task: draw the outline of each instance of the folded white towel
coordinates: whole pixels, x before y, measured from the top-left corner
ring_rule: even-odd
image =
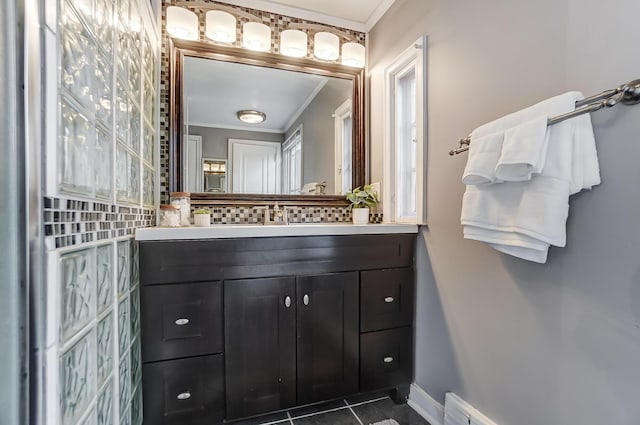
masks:
[[[563,247],[566,243],[566,221],[568,214],[568,200],[570,195],[584,189],[588,189],[600,183],[600,177],[594,138],[589,115],[583,115],[549,127],[546,159],[539,175],[533,175],[530,181],[485,185],[468,185],[464,195],[461,219],[464,228],[464,238],[487,242],[495,249],[514,256],[541,263],[545,262],[549,245]],[[547,100],[501,119],[510,121],[512,127],[517,125],[517,119],[522,118],[524,123],[532,117],[560,115],[574,110],[575,101],[584,98],[579,92],[571,92]]]
[[[469,146],[469,154],[462,180],[466,185],[476,185],[497,183],[495,171],[497,163],[501,153],[504,133],[498,132],[480,136],[470,135],[471,142]]]
[[[547,115],[543,115],[506,130],[504,136],[501,153],[496,165],[495,174],[496,178],[505,181],[523,181],[530,180],[532,175],[541,173],[545,163],[550,132],[547,125],[548,119]]]

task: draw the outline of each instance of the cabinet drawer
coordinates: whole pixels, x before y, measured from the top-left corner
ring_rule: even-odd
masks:
[[[223,362],[222,355],[207,356],[185,359],[166,361],[143,365],[143,397],[144,421],[145,425],[210,425],[221,422],[224,417],[223,378]]]
[[[366,332],[411,325],[413,321],[414,287],[414,274],[413,269],[391,269],[387,270],[365,271],[361,272],[361,332]]]
[[[366,391],[387,388],[411,383],[413,371],[413,352],[412,335],[413,331],[411,326],[397,329],[367,333],[360,336],[361,376],[361,391]]]
[[[143,363],[184,357],[218,353],[222,352],[222,289],[221,282],[204,282],[142,287],[141,292],[142,354]]]

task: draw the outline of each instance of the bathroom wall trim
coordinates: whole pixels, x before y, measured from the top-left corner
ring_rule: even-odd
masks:
[[[410,393],[408,403],[411,408],[412,408],[432,425],[444,425],[444,406],[437,401],[419,386],[415,383],[412,383],[410,389]]]
[[[369,26],[369,22],[365,23],[337,17],[318,12],[263,0],[225,0],[224,2],[232,5],[274,13],[320,23],[333,26],[345,28],[361,32],[368,32],[373,25]],[[378,10],[372,15],[377,15]],[[378,18],[382,16],[383,12]]]

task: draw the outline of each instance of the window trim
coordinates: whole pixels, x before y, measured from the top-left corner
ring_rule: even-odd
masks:
[[[426,193],[427,133],[426,53],[427,37],[421,36],[397,57],[392,62],[385,70],[384,87],[384,142],[383,199],[383,214],[385,222],[409,223],[422,225],[427,223]],[[416,217],[398,217],[397,210],[397,199],[398,189],[396,143],[396,98],[395,91],[397,78],[405,74],[412,63],[415,68],[416,82]]]
[[[342,195],[346,194],[343,189],[343,174],[344,164],[343,160],[344,140],[344,122],[345,118],[350,117],[352,118],[352,126],[353,124],[353,114],[352,99],[349,98],[335,110],[333,115],[334,121],[334,130],[335,134],[334,138],[335,142],[335,189],[334,193],[338,195]],[[352,145],[352,140],[350,140],[350,144]]]
[[[298,143],[296,140],[299,133],[300,157],[300,173],[299,190],[301,190],[304,184],[304,164],[303,157],[304,153],[303,132],[303,124],[300,124],[285,140],[282,145],[282,173],[283,171],[281,190],[283,194],[292,194],[290,188],[288,188],[289,168],[290,164],[288,164],[286,151],[293,145]]]

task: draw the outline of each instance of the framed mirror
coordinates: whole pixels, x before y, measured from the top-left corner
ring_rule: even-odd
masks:
[[[221,203],[245,203],[273,201],[311,205],[343,202],[346,191],[365,183],[364,70],[340,65],[253,51],[201,42],[172,39],[170,45],[170,127],[169,150],[169,191],[190,191],[195,199],[217,201]]]

